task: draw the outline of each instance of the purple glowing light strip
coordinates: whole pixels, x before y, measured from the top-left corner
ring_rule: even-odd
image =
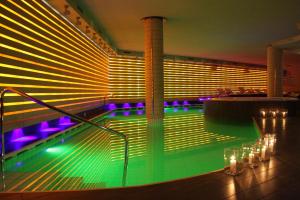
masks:
[[[211,97],[201,97],[197,99],[200,101],[204,101],[211,100]]]
[[[39,131],[44,132],[54,132],[59,131],[62,129],[58,128],[46,128]]]
[[[12,140],[10,141],[12,142],[16,142],[14,143],[19,142],[26,142],[34,140],[38,139],[37,138],[36,136],[25,136]]]

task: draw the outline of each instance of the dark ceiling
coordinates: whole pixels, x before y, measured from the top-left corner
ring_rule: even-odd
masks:
[[[300,33],[295,23],[300,22],[300,0],[228,0],[224,1],[216,0],[77,0],[76,2],[81,6],[83,10],[87,10],[94,24],[101,27],[111,39],[116,48],[124,50],[137,51],[143,51],[143,26],[141,18],[147,16],[163,16],[167,18],[164,28],[164,50],[166,54],[174,55],[209,58],[251,63],[260,64],[266,64],[266,45],[274,41],[298,34]],[[291,56],[295,60],[299,56]]]

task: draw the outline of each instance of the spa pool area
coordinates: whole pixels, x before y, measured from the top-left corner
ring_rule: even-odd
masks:
[[[118,137],[86,125],[78,126],[55,138],[8,159],[5,163],[5,183],[7,192],[40,191],[75,190],[137,186],[171,181],[200,175],[224,169],[224,148],[239,147],[245,143],[254,143],[260,136],[252,120],[245,124],[235,125],[218,124],[205,120],[202,107],[170,107],[165,109],[165,117],[162,123],[158,123],[147,126],[147,122],[143,109],[131,109],[113,111],[103,116],[94,118],[94,121],[128,135],[129,141],[129,159],[125,184],[123,186],[124,152],[124,142]]]
[[[125,1],[89,0],[5,0],[0,2],[0,200],[198,200],[267,200],[300,199],[300,99],[300,11],[300,4],[294,0],[278,1],[182,1],[136,0]]]

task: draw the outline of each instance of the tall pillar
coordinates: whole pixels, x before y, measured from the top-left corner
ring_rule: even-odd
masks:
[[[268,93],[268,97],[282,97],[283,93],[283,71],[282,62],[283,50],[272,46],[268,46],[267,49],[267,79],[268,83],[267,87]]]
[[[163,63],[163,17],[147,17],[143,18],[144,28],[144,37],[145,59],[145,75],[146,105],[146,114],[148,121],[157,120],[163,119],[164,115],[164,86]]]

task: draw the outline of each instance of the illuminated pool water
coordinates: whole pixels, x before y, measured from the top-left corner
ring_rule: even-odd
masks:
[[[148,125],[143,110],[126,110],[113,112],[95,120],[108,127],[129,135],[129,161],[126,182],[126,186],[142,185],[179,179],[199,175],[224,168],[223,157],[224,148],[235,146],[240,146],[244,143],[254,142],[259,136],[252,121],[248,124],[234,125],[217,124],[206,121],[201,108],[167,108],[163,123]],[[6,161],[5,166],[5,175],[6,191],[32,191],[65,190],[122,187],[124,143],[120,138],[89,126],[84,125],[69,132]]]

